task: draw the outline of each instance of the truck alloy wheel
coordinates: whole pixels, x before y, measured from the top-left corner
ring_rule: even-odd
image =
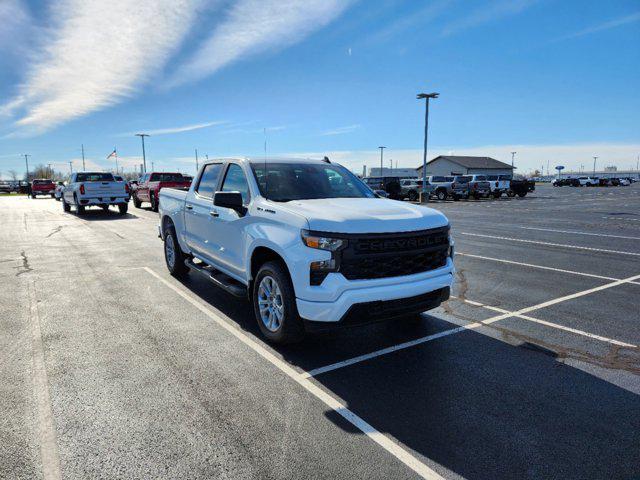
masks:
[[[179,278],[185,275],[188,271],[188,269],[184,262],[186,258],[181,249],[176,238],[175,230],[171,225],[164,230],[164,252],[166,265],[170,273],[174,276]]]
[[[436,194],[438,200],[446,200],[447,195],[445,190],[439,190]]]
[[[298,313],[293,286],[287,269],[281,262],[271,261],[264,264],[259,270],[253,283],[252,298],[256,319],[261,332],[269,341],[280,344],[296,342],[302,339],[305,333],[302,321]]]
[[[263,277],[258,287],[258,304],[261,320],[265,327],[272,332],[277,332],[282,325],[284,317],[284,307],[282,293],[276,280],[272,277],[267,275]]]

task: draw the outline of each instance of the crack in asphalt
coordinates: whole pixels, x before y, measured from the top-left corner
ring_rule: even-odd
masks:
[[[21,251],[22,265],[14,268],[18,269],[22,268],[25,269],[16,273],[16,277],[21,275],[25,273],[31,272],[33,270],[30,266],[28,258],[24,250]]]
[[[55,234],[60,232],[63,227],[64,226],[59,225],[50,232],[45,238],[49,238]]]

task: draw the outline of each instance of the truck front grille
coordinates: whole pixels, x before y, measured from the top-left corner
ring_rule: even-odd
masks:
[[[339,271],[347,280],[373,279],[409,275],[432,270],[442,267],[446,264],[449,250],[449,227],[428,230],[390,234],[377,234],[355,235],[348,237],[348,245],[341,253]]]

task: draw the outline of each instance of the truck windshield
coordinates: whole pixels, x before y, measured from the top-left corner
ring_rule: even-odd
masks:
[[[171,182],[182,182],[186,181],[181,173],[155,173],[150,176],[150,181]]]
[[[95,172],[97,173],[78,173],[76,177],[76,182],[110,182],[114,181],[114,176],[110,173]]]
[[[285,202],[293,200],[334,198],[375,198],[376,196],[360,179],[343,167],[335,164],[297,163],[267,163],[267,175],[265,175],[265,164],[256,162],[251,165],[262,196],[273,201]]]

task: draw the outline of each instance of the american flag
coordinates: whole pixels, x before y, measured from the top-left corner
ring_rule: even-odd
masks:
[[[109,154],[106,158],[108,159],[112,157],[117,157],[117,153],[115,148],[112,153]]]

